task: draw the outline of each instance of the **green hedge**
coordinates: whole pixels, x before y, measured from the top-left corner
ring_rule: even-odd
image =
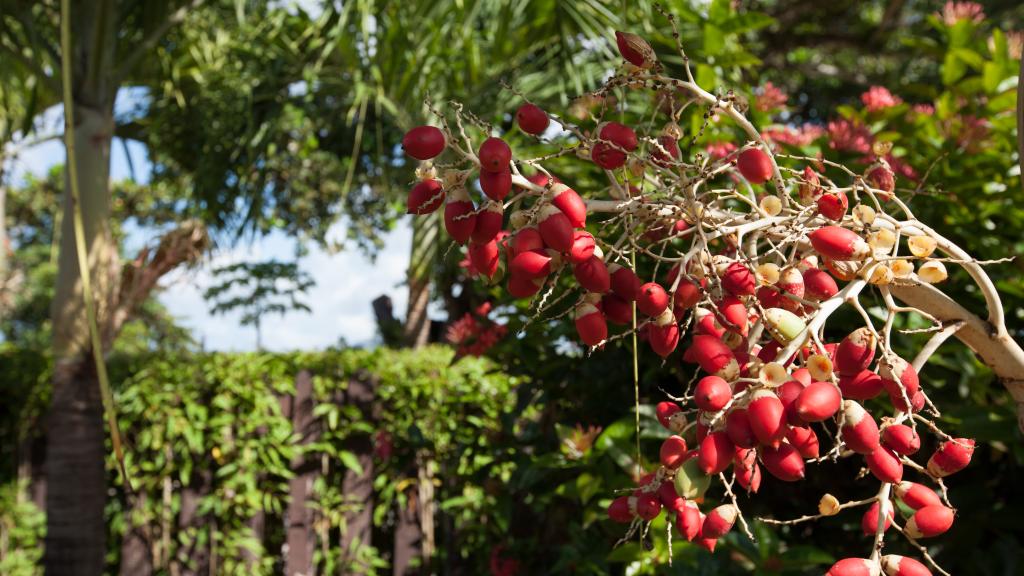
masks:
[[[113,461],[108,462],[109,479],[120,495],[108,502],[110,563],[119,563],[121,542],[130,525],[144,526],[156,553],[157,573],[167,573],[170,562],[185,567],[206,555],[215,554],[221,573],[247,571],[257,575],[280,572],[292,458],[303,451],[308,459],[321,462],[324,473],[316,481],[312,499],[318,510],[318,534],[327,536],[326,546],[317,545],[316,561],[319,573],[337,573],[341,569],[339,541],[345,512],[363,502],[347,502],[340,489],[345,470],[360,468],[356,455],[345,449],[347,439],[360,434],[370,435],[378,445],[375,461],[375,532],[389,553],[393,504],[415,480],[415,467],[410,466],[418,454],[447,475],[436,491],[467,547],[496,539],[492,528],[478,522],[493,501],[477,480],[508,476],[508,465],[487,438],[495,436],[512,412],[518,379],[502,373],[486,359],[464,358],[455,363],[451,349],[436,347],[419,351],[351,350],[310,354],[211,354],[180,356],[149,355],[112,360],[118,418],[127,446],[127,466],[135,493],[131,514]],[[0,355],[0,388],[4,395],[2,428],[6,440],[41,430],[38,407],[44,400],[50,363],[41,355],[7,350]],[[9,506],[16,496],[14,451],[4,442],[0,520],[17,552],[0,558],[0,574],[32,574],[44,528],[39,514],[30,503]],[[323,431],[316,442],[302,446],[290,420],[283,415],[279,397],[292,393],[300,370],[313,373],[314,414]],[[353,405],[337,402],[353,379],[373,381],[377,407],[372,422]],[[371,572],[385,565],[376,549],[363,546],[351,571]],[[178,525],[184,493],[198,490],[197,522],[187,527]],[[264,515],[264,538],[254,538],[248,522],[260,512]],[[382,454],[384,444],[391,444],[390,454]],[[486,554],[479,555],[478,566],[486,561]]]

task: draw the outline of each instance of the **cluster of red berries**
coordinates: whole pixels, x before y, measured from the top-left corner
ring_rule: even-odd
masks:
[[[941,260],[930,258],[938,242],[926,233],[896,229],[891,218],[876,218],[883,204],[894,200],[895,176],[884,160],[870,167],[852,186],[842,188],[809,166],[782,171],[761,141],[735,149],[714,165],[698,169],[682,161],[679,126],[669,121],[657,136],[640,138],[632,127],[616,122],[602,122],[585,134],[577,129],[578,153],[609,174],[614,199],[603,211],[629,214],[633,233],[633,253],[657,254],[676,241],[691,242],[677,256],[662,281],[643,281],[622,256],[625,250],[586,230],[590,201],[531,161],[538,173],[522,177],[507,141],[488,135],[474,153],[468,141],[453,144],[449,130],[423,125],[408,132],[402,142],[406,154],[423,162],[407,202],[410,214],[429,214],[444,205],[444,224],[451,238],[466,246],[472,270],[494,282],[507,277],[508,293],[515,298],[531,298],[568,268],[582,293],[575,306],[575,328],[583,344],[597,348],[609,340],[609,323],[635,328],[655,353],[666,359],[677,349],[686,329],[693,332],[681,358],[706,373],[683,403],[663,402],[656,407],[659,421],[674,434],[662,443],[659,468],[645,477],[633,494],[614,499],[607,513],[616,522],[651,521],[665,510],[686,539],[711,550],[741,515],[734,501],[703,512],[698,505],[715,477],[731,468],[736,483],[751,494],[761,488],[761,467],[784,483],[803,479],[807,462],[857,455],[884,487],[862,520],[866,534],[890,526],[894,512],[889,493],[915,511],[903,529],[909,538],[933,537],[950,529],[955,512],[928,487],[903,480],[903,464],[922,447],[914,416],[928,404],[913,365],[895,354],[870,324],[838,342],[823,343],[821,330],[830,312],[868,285],[881,286],[906,281],[934,283],[946,278]],[[733,202],[739,191],[651,201],[630,181],[644,183],[652,171],[654,182],[684,182],[690,189],[720,173],[735,174],[752,187],[770,183],[775,190],[746,201],[752,212],[738,212]],[[881,558],[840,560],[828,573],[833,576],[864,574],[917,575],[930,573],[915,559],[889,555]],[[970,439],[945,437],[923,470],[939,479],[967,466],[975,445]],[[619,32],[616,40],[633,76],[658,67],[652,48],[638,36]],[[549,114],[527,102],[514,115],[522,132],[536,136],[549,130]],[[471,165],[468,169],[447,168],[439,175],[430,161],[449,148]],[[776,234],[763,252],[744,246],[738,228]],[[878,420],[863,405],[886,392],[895,415]],[[833,421],[837,430],[832,448],[822,455],[816,424]],[[474,175],[483,195],[477,206],[466,186]],[[912,256],[898,257],[902,236]],[[850,207],[850,197],[871,199]]]

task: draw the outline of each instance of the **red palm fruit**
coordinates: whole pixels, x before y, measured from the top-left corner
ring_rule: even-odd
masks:
[[[543,278],[549,274],[551,270],[551,257],[543,253],[534,251],[520,252],[513,258],[510,264],[510,270],[512,274],[531,279]]]
[[[800,426],[791,426],[786,435],[786,439],[800,454],[805,459],[819,458],[819,442],[816,434],[813,429],[808,426],[804,427]]]
[[[534,227],[527,227],[519,230],[512,239],[512,252],[511,256],[513,259],[515,255],[532,251],[537,252],[541,252],[545,249],[543,240],[538,229]]]
[[[591,151],[592,160],[602,168],[614,170],[625,164],[628,153],[636,149],[638,142],[635,132],[631,128],[616,122],[608,122],[599,126],[596,131],[599,136],[599,141],[595,142]]]
[[[873,451],[865,456],[865,461],[869,469],[874,476],[881,481],[887,483],[897,483],[901,481],[903,472],[903,465],[898,454],[883,446],[880,446]]]
[[[606,122],[598,131],[602,140],[606,140],[621,148],[631,152],[637,148],[638,144],[638,139],[636,134],[633,129],[623,124],[616,122]]]
[[[772,176],[773,170],[770,158],[764,151],[758,148],[750,148],[740,153],[737,159],[737,166],[740,172],[746,180],[755,185],[765,182]]]
[[[705,538],[698,538],[698,545],[706,550],[711,553],[714,552],[717,545],[717,539]]]
[[[871,415],[865,411],[861,405],[852,400],[843,400],[843,424],[841,430],[842,437],[849,449],[861,454],[870,454],[880,446],[879,430],[877,424]]]
[[[878,368],[884,386],[894,407],[900,411],[906,411],[912,408],[914,396],[919,392],[920,388],[918,375],[912,365],[902,358],[895,356],[880,360]]]
[[[542,278],[533,278],[512,272],[509,276],[509,281],[508,286],[509,294],[515,298],[524,298],[532,296],[538,292],[545,282]]]
[[[670,469],[676,469],[685,461],[687,452],[686,442],[681,436],[673,435],[666,439],[662,444],[660,450],[660,461],[662,465]]]
[[[632,320],[633,316],[632,304],[613,293],[605,295],[602,299],[602,307],[607,319],[613,323],[618,324],[630,324]]]
[[[917,560],[909,557],[894,555],[886,555],[881,557],[881,564],[883,572],[886,576],[932,576],[932,572],[923,564]]]
[[[475,227],[477,216],[472,202],[464,187],[455,187],[449,191],[444,213],[444,221],[445,227],[451,237],[459,244],[464,244],[471,236]]]
[[[882,431],[881,443],[898,454],[906,456],[913,455],[920,449],[921,443],[920,437],[912,427],[901,424],[895,424],[887,427]]]
[[[636,301],[637,307],[640,312],[652,317],[657,317],[667,308],[669,301],[669,297],[666,291],[658,284],[654,282],[649,282],[640,286]]]
[[[805,386],[810,385],[813,380],[811,375],[809,369],[805,368],[799,368],[793,371],[791,375],[792,379],[799,382]]]
[[[784,300],[787,300],[780,290],[773,286],[760,286],[756,291],[756,296],[758,300],[764,308],[782,308],[784,305]]]
[[[679,406],[673,402],[667,401],[657,403],[656,410],[656,416],[660,424],[664,427],[678,434],[685,428],[686,422],[685,416]]]
[[[784,437],[786,432],[785,409],[779,398],[772,392],[768,390],[758,390],[751,395],[751,400],[747,407],[748,415],[753,432],[760,444],[767,446],[777,446]]]
[[[755,293],[756,283],[754,275],[747,266],[740,262],[732,262],[726,269],[721,278],[721,285],[726,291],[735,296],[741,296],[752,295]]]
[[[708,426],[698,420],[695,429],[695,436],[698,443],[702,442],[707,436],[709,432]]]
[[[642,284],[636,274],[630,269],[613,263],[608,266],[608,270],[611,278],[611,289],[616,295],[629,302],[636,300],[640,292]]]
[[[809,268],[803,272],[803,278],[805,289],[805,297],[810,300],[815,301],[824,301],[836,295],[839,290],[836,282],[828,272],[817,268]]]
[[[498,268],[500,259],[497,243],[494,239],[488,242],[482,243],[470,242],[468,249],[468,254],[473,267],[482,274],[492,279]]]
[[[696,314],[698,319],[695,326],[694,331],[697,334],[709,335],[719,339],[723,337],[726,331],[721,325],[715,315],[700,307]]]
[[[586,209],[586,204],[576,191],[561,183],[555,183],[551,189],[552,199],[551,203],[565,214],[574,228],[581,228],[585,226],[587,214]]]
[[[594,238],[590,233],[583,230],[575,230],[573,233],[573,242],[568,255],[570,263],[577,264],[587,261],[593,256],[596,246],[596,242]]]
[[[929,506],[943,505],[940,497],[931,489],[921,484],[908,481],[902,481],[895,486],[894,490],[897,498],[909,507],[916,510]]]
[[[694,403],[702,410],[708,412],[716,412],[722,409],[732,397],[732,392],[728,382],[717,376],[706,376],[699,381],[695,388],[694,395]]]
[[[685,500],[677,494],[673,482],[669,481],[663,481],[657,492],[659,500],[664,508],[669,511],[678,514],[682,512],[685,506]]]
[[[816,201],[817,208],[819,213],[826,218],[835,221],[840,221],[846,215],[848,208],[848,199],[846,195],[843,191],[829,191],[821,195]]]
[[[919,412],[924,407],[927,402],[925,396],[923,392],[919,390],[911,399],[911,412]]]
[[[700,533],[703,520],[696,503],[690,500],[685,500],[682,511],[678,513],[676,521],[676,527],[686,540],[692,542]]]
[[[581,286],[588,291],[601,294],[608,292],[610,288],[610,277],[607,269],[603,261],[596,256],[591,256],[591,258],[574,266],[574,276]]]
[[[661,316],[666,316],[665,320],[660,320],[648,326],[648,341],[653,351],[660,356],[664,358],[671,354],[676,348],[678,344],[680,334],[678,325],[675,318],[667,311]]]
[[[975,448],[975,443],[974,439],[956,438],[950,441],[943,442],[929,460],[927,466],[929,473],[936,477],[945,477],[961,470],[969,464]]]
[[[814,249],[822,255],[832,260],[862,260],[871,254],[871,249],[867,242],[856,233],[851,230],[837,226],[826,226],[811,232],[808,236]]]
[[[419,126],[408,131],[404,136],[402,140],[402,147],[406,154],[418,160],[429,160],[439,155],[444,149],[446,145],[446,140],[443,132],[436,127],[430,126]]]
[[[471,239],[476,243],[486,243],[494,239],[501,230],[503,219],[503,212],[502,203],[491,201],[477,214],[474,229],[471,235]]]
[[[815,201],[822,192],[820,185],[820,179],[817,173],[809,166],[805,166],[802,176],[803,180],[799,185],[798,193],[801,203],[805,205],[809,205]]]
[[[869,366],[874,357],[877,341],[873,333],[868,328],[864,327],[854,331],[841,341],[836,351],[834,360],[836,371],[841,375],[853,375],[857,374]]]
[[[445,200],[445,193],[439,180],[422,180],[411,189],[407,202],[407,210],[408,214],[423,215],[430,214],[438,209]]]
[[[485,140],[481,145],[478,152],[481,170],[491,172],[502,172],[510,169],[510,165],[512,155],[510,147],[501,138],[491,137]]]
[[[869,169],[865,177],[869,184],[883,192],[882,197],[883,200],[889,200],[893,197],[893,193],[895,188],[895,175],[889,167],[885,165],[879,165]]]
[[[612,501],[607,510],[608,516],[611,520],[621,523],[628,523],[632,522],[634,515],[630,508],[630,496],[620,496]]]
[[[650,521],[657,517],[661,510],[661,504],[659,499],[656,494],[644,492],[639,491],[635,491],[630,501],[635,502],[634,506],[635,510],[635,515],[646,521]]]
[[[593,146],[591,152],[591,158],[594,163],[600,167],[607,170],[614,170],[624,165],[627,157],[626,153],[614,148],[613,145],[603,142],[596,142]]]
[[[753,448],[756,444],[756,438],[751,427],[746,408],[734,408],[727,414],[726,419],[725,431],[730,440],[738,447],[745,449]]]
[[[655,54],[649,43],[638,35],[627,32],[615,31],[616,43],[619,51],[623,58],[630,63],[639,68],[645,69],[653,66],[656,60]]]
[[[846,558],[835,563],[826,574],[826,576],[879,576],[879,569],[877,565],[870,560],[861,558]]]
[[[582,341],[589,346],[596,346],[607,338],[607,326],[604,316],[594,305],[587,303],[582,303],[576,307],[575,314],[575,325],[578,333]]]
[[[516,118],[519,127],[525,132],[532,135],[542,135],[548,126],[550,121],[546,113],[539,107],[530,103],[524,103],[517,109]]]
[[[820,422],[830,418],[836,414],[840,408],[842,400],[839,390],[830,382],[814,382],[802,390],[794,405],[798,416],[805,422]]]
[[[954,511],[942,505],[933,505],[924,507],[916,511],[906,524],[905,529],[906,534],[912,538],[920,538],[933,537],[944,533],[952,526],[954,519]]]
[[[792,482],[802,479],[805,474],[805,463],[799,452],[792,445],[785,443],[780,443],[777,448],[769,447],[763,448],[761,454],[762,462],[770,474],[783,481]]]
[[[749,492],[754,493],[758,492],[761,482],[762,477],[760,467],[757,463],[756,451],[749,449],[737,448],[734,459],[733,468],[735,477],[740,486]]]
[[[704,538],[717,539],[729,532],[732,528],[735,522],[737,515],[737,508],[731,504],[723,504],[710,511],[706,516],[702,525],[700,537]]]
[[[680,159],[681,155],[677,140],[673,136],[667,135],[662,135],[657,138],[657,146],[652,147],[651,152],[651,156],[654,163],[663,168],[667,168]]]
[[[538,228],[546,246],[562,253],[568,252],[572,248],[573,240],[573,228],[567,216],[554,206],[546,204],[541,210],[538,217]]]
[[[481,170],[479,178],[481,188],[485,195],[491,199],[500,202],[505,199],[511,190],[512,182],[512,177],[510,169],[506,169],[493,172]]]
[[[731,464],[734,453],[734,446],[723,431],[709,433],[701,442],[698,457],[698,466],[706,475],[713,475],[724,471]]]
[[[804,424],[797,412],[795,402],[805,388],[804,384],[796,379],[785,382],[776,389],[776,393],[782,403],[787,423],[794,426],[800,426]],[[769,361],[774,361],[774,353]]]
[[[873,535],[877,533],[879,521],[879,511],[881,507],[879,502],[875,502],[869,508],[862,517],[861,527],[864,535]],[[891,504],[888,500],[884,500],[885,510],[885,518],[882,532],[887,531],[891,526],[894,516],[894,510]]]
[[[852,375],[841,375],[839,378],[839,386],[844,398],[861,401],[871,399],[877,396],[882,391],[883,385],[882,378],[869,369],[865,369]]]
[[[720,339],[709,335],[695,335],[689,349],[691,358],[700,365],[705,372],[730,380],[739,375],[739,365],[731,349],[726,346]]]
[[[735,296],[726,296],[716,303],[718,315],[722,321],[723,326],[730,330],[738,333],[742,335],[746,335],[748,331],[748,311],[743,301]]]
[[[693,308],[700,301],[702,294],[702,290],[694,283],[686,279],[681,279],[674,294],[674,307],[678,311],[684,311]]]
[[[781,271],[779,280],[776,285],[782,292],[788,294],[801,298],[805,296],[806,287],[805,286],[802,273],[794,267],[786,267]],[[780,297],[780,306],[773,306],[784,308],[792,312],[798,312],[801,308],[801,303],[788,297]]]

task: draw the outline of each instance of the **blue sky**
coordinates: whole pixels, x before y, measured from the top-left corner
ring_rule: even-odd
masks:
[[[335,344],[342,338],[350,345],[373,345],[377,337],[371,301],[383,293],[392,298],[396,315],[403,317],[408,294],[403,284],[409,258],[411,231],[408,221],[402,220],[396,229],[384,237],[384,247],[373,263],[353,249],[331,254],[313,246],[300,262],[300,267],[310,274],[317,283],[305,298],[313,313],[294,313],[266,318],[263,323],[263,348],[276,351],[320,349]],[[176,271],[165,277],[159,299],[178,320],[209,350],[251,350],[255,348],[255,331],[239,324],[240,313],[212,316],[202,294],[211,281],[211,270],[223,264],[241,261],[258,261],[273,258],[289,260],[294,257],[294,240],[276,232],[255,242],[215,251],[197,269]],[[26,173],[43,174],[52,166],[64,162],[64,147],[60,141],[48,141],[22,151],[10,166],[15,183],[19,183]],[[112,146],[111,175],[114,180],[130,178],[129,153],[137,180],[147,181],[150,167],[144,147],[134,142],[126,147],[118,140]],[[155,239],[151,231],[135,229],[129,232],[127,247],[130,254]],[[41,134],[54,133],[60,130],[63,115],[59,106],[45,113]],[[339,239],[344,237],[344,221],[332,228],[331,235]]]

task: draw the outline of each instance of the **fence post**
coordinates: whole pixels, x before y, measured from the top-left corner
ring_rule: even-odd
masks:
[[[285,572],[286,576],[309,576],[313,574],[313,557],[316,541],[314,521],[314,512],[307,504],[313,490],[313,485],[319,472],[318,462],[307,458],[300,452],[292,459],[291,466],[294,475],[289,484],[290,499],[286,515],[286,536],[287,550]],[[307,370],[303,370],[296,376],[294,395],[281,397],[282,411],[284,416],[292,421],[293,429],[299,436],[299,446],[315,441],[318,434],[313,415],[314,400],[312,374]]]
[[[372,518],[374,503],[373,483],[374,477],[373,448],[373,438],[368,434],[354,434],[345,441],[343,448],[355,456],[362,471],[346,469],[343,477],[342,490],[348,505],[343,526],[341,547],[342,559],[340,566],[342,574],[357,573],[358,565],[353,564],[358,547],[372,545]],[[356,406],[366,422],[375,420],[373,408],[375,395],[373,375],[360,373],[348,380],[348,386],[343,398],[343,402]]]

